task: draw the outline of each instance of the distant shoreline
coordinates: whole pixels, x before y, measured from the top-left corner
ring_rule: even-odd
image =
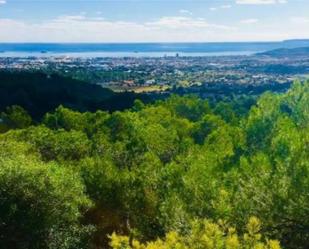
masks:
[[[123,57],[134,58],[153,58],[174,57],[178,56],[181,57],[202,57],[225,56],[247,56],[252,55],[256,53],[256,51],[236,51],[214,52],[72,52],[68,53],[62,52],[12,52],[0,51],[0,58],[23,58],[34,57],[38,58],[55,57],[61,57],[84,58],[119,58]]]
[[[274,42],[227,42],[191,43],[0,43],[0,57],[56,57],[60,56],[77,57],[154,57],[175,56],[177,55],[186,57],[201,56],[231,56],[250,55],[278,49],[291,49],[301,47],[309,47],[309,40],[286,40],[288,41]]]

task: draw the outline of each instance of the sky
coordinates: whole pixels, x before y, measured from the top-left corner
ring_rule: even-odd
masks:
[[[0,0],[0,42],[131,42],[205,42],[250,41],[276,41],[290,39],[309,39],[309,0]]]

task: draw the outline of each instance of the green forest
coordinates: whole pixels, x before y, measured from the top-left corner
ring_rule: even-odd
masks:
[[[55,74],[45,74],[41,72],[29,72],[25,71],[15,72],[11,72],[7,70],[0,70],[0,112],[9,106],[16,105],[24,107],[34,120],[39,120],[48,112],[53,111],[60,105],[79,111],[87,111],[106,110],[111,111],[127,109],[133,105],[135,99],[138,98],[146,102],[150,102],[151,98],[143,94],[138,95],[132,92],[128,92],[116,93],[109,89],[90,83]]]
[[[28,109],[12,104],[0,113],[0,248],[13,249],[175,249],[309,249],[309,81],[294,83],[286,93],[265,92],[249,107],[236,99],[214,103],[192,96],[172,96],[149,104],[137,99],[131,108],[110,112],[101,110],[89,111],[71,109],[62,105],[42,115],[40,111],[35,111],[36,119],[31,114],[31,104]],[[36,103],[45,102],[40,99]]]

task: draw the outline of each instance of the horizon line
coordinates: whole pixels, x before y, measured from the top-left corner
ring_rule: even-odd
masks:
[[[87,41],[65,42],[49,41],[27,42],[29,41],[22,42],[16,41],[4,42],[0,41],[0,44],[176,44],[193,43],[197,44],[218,43],[274,43],[278,42],[299,41],[309,41],[309,38],[290,38],[292,39],[276,40],[258,40],[236,41],[238,40],[230,41],[152,41],[144,41],[146,42],[141,41],[131,42],[133,41],[123,42],[95,42]]]

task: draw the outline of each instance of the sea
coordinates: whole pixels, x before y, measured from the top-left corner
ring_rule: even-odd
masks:
[[[85,57],[153,57],[176,56],[213,56],[250,55],[261,52],[282,48],[309,47],[309,40],[306,39],[302,40],[290,40],[274,42],[216,42],[194,43],[0,43],[0,57],[48,57],[52,56]]]

